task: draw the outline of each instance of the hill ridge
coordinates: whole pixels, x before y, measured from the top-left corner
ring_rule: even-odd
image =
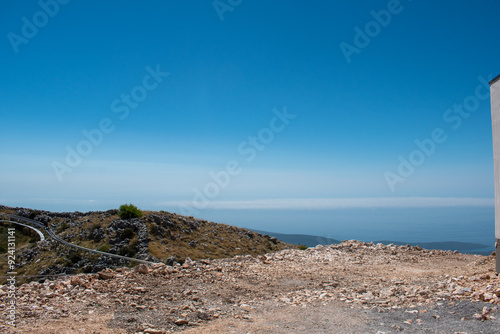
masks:
[[[182,263],[187,259],[210,259],[230,257],[237,255],[258,255],[293,247],[274,238],[233,226],[206,221],[163,211],[144,211],[143,218],[119,219],[117,210],[78,212],[57,212],[0,206],[0,213],[12,214],[33,219],[50,228],[62,240],[87,248],[153,262],[163,262],[170,265],[174,262]],[[26,228],[16,227],[16,265],[19,275],[47,275],[97,272],[107,268],[116,268],[128,263],[124,260],[112,259],[102,254],[89,255],[79,251],[60,246],[58,242],[50,239],[40,242],[35,232]],[[7,251],[6,224],[0,224],[0,255]],[[7,272],[7,258],[3,256],[0,259],[0,271]]]

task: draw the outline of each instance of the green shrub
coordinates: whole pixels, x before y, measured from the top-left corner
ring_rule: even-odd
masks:
[[[105,244],[100,246],[96,249],[99,251],[104,252],[108,252],[111,247],[111,245],[107,244]]]
[[[122,219],[140,218],[143,214],[135,205],[131,204],[124,204],[119,207],[119,217]]]
[[[69,228],[69,226],[67,222],[65,221],[63,221],[60,225],[57,231],[57,233],[60,233]]]
[[[78,252],[71,252],[68,258],[69,263],[71,264],[75,264],[81,260],[82,258]]]
[[[308,247],[305,245],[299,245],[299,249],[302,250],[306,250]]]
[[[159,233],[160,235],[161,229],[158,225],[154,224],[152,224],[149,230],[150,230],[151,234],[154,236],[158,236]]]
[[[139,243],[137,239],[132,241],[131,241],[129,245],[121,248],[119,252],[119,255],[121,255],[129,257],[133,257],[137,254],[138,250]]]
[[[30,212],[28,217],[31,219],[33,219],[42,212],[39,211],[32,211]]]
[[[127,227],[121,232],[120,237],[122,239],[132,239],[135,235],[135,233],[131,228]]]

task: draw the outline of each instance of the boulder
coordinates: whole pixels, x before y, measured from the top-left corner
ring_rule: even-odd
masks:
[[[113,278],[115,276],[113,272],[105,271],[100,271],[99,273],[98,271],[99,278],[105,280]]]

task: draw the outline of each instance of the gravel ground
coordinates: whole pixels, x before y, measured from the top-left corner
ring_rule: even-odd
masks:
[[[6,306],[3,300],[0,304],[0,333],[170,333],[183,331],[187,333],[322,333],[500,333],[500,315],[496,305],[500,304],[500,279],[494,271],[495,256],[489,257],[423,249],[417,247],[367,244],[350,240],[339,245],[320,246],[306,250],[285,250],[264,256],[239,256],[229,259],[191,261],[172,267],[160,263],[149,268],[142,264],[132,269],[128,268],[108,269],[98,274],[80,275],[41,284],[31,283],[18,287],[17,320],[18,327],[14,329],[5,325]],[[7,290],[4,285],[0,290],[0,297],[5,296]]]
[[[317,334],[328,333],[348,334],[371,333],[375,334],[404,333],[440,333],[495,334],[500,333],[500,319],[490,319],[486,321],[481,321],[471,318],[476,313],[481,313],[484,307],[491,307],[491,304],[478,302],[462,301],[450,305],[446,303],[438,303],[424,307],[409,308],[390,310],[379,309],[365,310],[358,308],[346,308],[344,303],[331,302],[326,305],[318,305],[301,308],[286,306],[276,307],[269,304],[253,313],[250,320],[224,319],[199,328],[194,328],[185,332],[191,334],[202,334],[230,333],[239,334],[247,333],[256,334],[274,334],[307,333]]]
[[[465,301],[459,301],[450,303],[436,303],[427,307],[407,308],[388,311],[381,313],[369,312],[372,318],[368,327],[370,333],[398,333],[402,332],[413,333],[468,333],[473,334],[486,333],[491,334],[496,333],[500,333],[500,320],[492,318],[486,321],[475,320],[472,316],[475,314],[481,314],[484,307],[491,307],[492,305],[488,303]],[[492,316],[495,317],[497,312],[494,310]]]

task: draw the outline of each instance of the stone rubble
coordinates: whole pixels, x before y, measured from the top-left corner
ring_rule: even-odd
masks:
[[[130,332],[155,333],[169,333],[221,317],[230,317],[252,321],[251,312],[266,301],[273,300],[276,304],[300,307],[339,301],[352,308],[389,310],[465,300],[488,302],[492,308],[485,308],[481,314],[471,314],[470,318],[485,321],[493,317],[500,302],[500,278],[493,272],[494,257],[459,254],[450,251],[428,250],[417,247],[375,244],[351,240],[328,246],[319,246],[305,250],[285,250],[256,257],[248,255],[227,259],[194,261],[188,258],[183,264],[175,263],[171,266],[158,262],[149,267],[143,264],[130,268],[106,269],[94,274],[81,274],[43,283],[31,282],[17,288],[17,307],[19,328],[33,326],[40,322],[69,317],[78,321],[89,321],[98,313],[113,313],[112,324]],[[5,320],[6,304],[2,299],[0,312]],[[8,286],[0,286],[0,297],[6,293]],[[406,325],[420,321],[408,319]],[[7,327],[0,323],[0,333]]]

